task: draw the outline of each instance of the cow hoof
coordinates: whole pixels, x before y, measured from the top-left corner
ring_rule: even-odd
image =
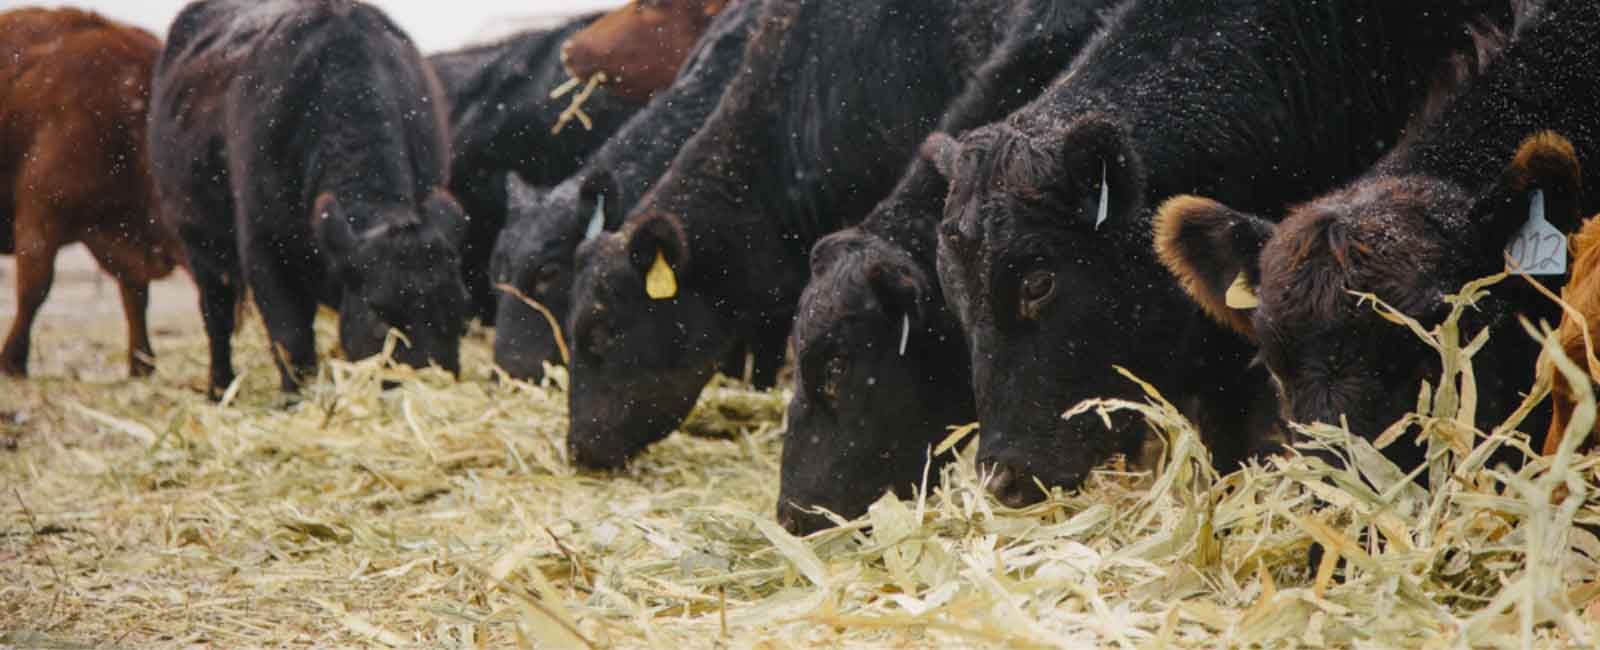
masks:
[[[221,402],[229,387],[233,383],[231,378],[227,381],[213,381],[211,385],[207,390],[207,398],[213,403]]]
[[[135,378],[144,378],[152,376],[155,370],[154,365],[146,362],[139,362],[137,361],[130,364],[130,377]]]
[[[5,363],[0,363],[0,374],[10,377],[21,379],[27,377],[28,373],[25,364]]]

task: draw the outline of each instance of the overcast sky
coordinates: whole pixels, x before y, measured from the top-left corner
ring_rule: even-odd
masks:
[[[408,32],[425,53],[457,47],[466,43],[508,33],[521,26],[534,24],[552,17],[569,15],[598,8],[610,8],[624,4],[626,0],[367,0],[384,10]],[[96,10],[109,17],[135,24],[161,35],[186,0],[86,0],[56,1],[0,0],[0,10],[26,6],[73,6]]]

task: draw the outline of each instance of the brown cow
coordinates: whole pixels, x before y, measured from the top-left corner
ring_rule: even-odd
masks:
[[[1579,233],[1572,237],[1570,251],[1573,261],[1570,268],[1570,279],[1562,291],[1564,300],[1585,317],[1590,341],[1600,341],[1600,216],[1587,221]],[[1553,412],[1544,447],[1544,454],[1554,454],[1558,450],[1568,423],[1576,406],[1576,398],[1572,387],[1548,359],[1540,359],[1540,374],[1553,373],[1552,402]],[[1600,368],[1593,365],[1585,340],[1584,327],[1569,313],[1564,315],[1558,330],[1559,340],[1565,355],[1581,367],[1587,369],[1592,380],[1600,381]],[[1585,442],[1585,447],[1594,447],[1595,440]]]
[[[606,74],[606,88],[614,95],[642,101],[648,100],[655,92],[671,86],[684,60],[711,22],[729,0],[633,0],[626,5],[602,17],[587,28],[568,39],[561,49],[562,63],[574,78],[587,80],[601,72]]]
[[[155,193],[144,146],[149,80],[162,43],[148,32],[119,25],[92,13],[75,10],[20,9],[0,14],[0,113],[0,253],[16,254],[18,311],[0,357],[0,372],[14,376],[26,376],[31,327],[52,283],[55,255],[64,244],[84,242],[103,269],[117,279],[129,328],[130,374],[143,377],[154,370],[145,319],[149,282],[168,274],[181,260],[181,246],[161,227],[153,211]]]

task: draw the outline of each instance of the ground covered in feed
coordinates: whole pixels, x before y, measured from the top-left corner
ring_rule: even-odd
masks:
[[[1327,426],[1308,432],[1352,460],[1345,471],[1297,456],[1219,477],[1210,471],[1193,430],[1162,399],[1086,404],[1074,418],[1109,409],[1136,409],[1166,442],[1163,463],[1145,471],[1109,466],[1085,489],[1015,512],[986,497],[969,458],[978,431],[955,430],[939,453],[964,454],[913,501],[881,500],[864,519],[799,540],[772,523],[785,394],[753,392],[724,382],[711,389],[685,428],[615,476],[577,474],[565,463],[563,382],[539,386],[492,380],[486,333],[476,332],[465,347],[463,381],[369,362],[325,364],[321,383],[292,405],[279,396],[258,320],[249,321],[235,338],[243,380],[221,406],[203,399],[206,353],[198,319],[185,308],[157,311],[158,376],[126,381],[121,320],[114,310],[66,310],[40,324],[33,380],[0,382],[0,647],[171,647],[332,646],[606,648],[1015,647],[1349,647],[1590,646],[1600,639],[1600,617],[1592,617],[1600,542],[1583,527],[1600,525],[1594,478],[1600,458],[1564,453],[1515,470],[1482,468],[1487,453],[1502,444],[1526,450],[1523,436],[1463,427],[1475,403],[1470,377],[1452,362],[1450,379],[1423,391],[1411,436],[1424,435],[1432,446],[1431,491],[1420,488],[1367,444]],[[1463,356],[1453,327],[1427,332],[1449,361]],[[1310,567],[1312,542],[1333,550]],[[328,351],[332,320],[325,313],[319,332]]]

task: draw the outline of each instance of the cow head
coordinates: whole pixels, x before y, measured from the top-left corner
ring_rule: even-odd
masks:
[[[576,196],[560,190],[543,192],[529,186],[513,171],[506,178],[510,226],[499,237],[491,261],[491,276],[496,284],[508,284],[551,311],[560,325],[569,313],[576,247],[582,242],[596,237],[621,219],[615,187],[610,175],[602,171],[591,174],[580,184]],[[494,355],[496,363],[513,378],[537,380],[543,376],[543,362],[562,363],[552,323],[514,294],[502,292],[498,299]]]
[[[1579,224],[1580,166],[1570,142],[1545,132],[1523,142],[1495,183],[1475,189],[1430,176],[1376,174],[1292,210],[1280,226],[1199,197],[1182,197],[1166,202],[1157,218],[1156,241],[1162,260],[1205,311],[1258,343],[1261,359],[1274,377],[1286,416],[1293,421],[1338,423],[1345,417],[1354,432],[1373,437],[1415,407],[1420,383],[1439,379],[1439,357],[1408,330],[1386,321],[1353,293],[1372,294],[1431,328],[1451,311],[1444,297],[1459,291],[1463,284],[1504,270],[1507,244],[1529,220],[1534,202],[1541,202],[1548,222],[1568,233]],[[1463,321],[1463,336],[1472,336],[1486,326],[1500,330],[1476,359],[1480,413],[1504,416],[1512,410],[1518,392],[1532,378],[1533,356],[1518,360],[1526,339],[1516,327],[1514,314],[1533,305],[1517,302],[1516,296],[1533,296],[1515,280],[1495,287]],[[1396,444],[1390,456],[1409,465],[1420,461],[1420,450]],[[1509,366],[1484,371],[1510,352]]]
[[[828,525],[826,519],[803,511],[819,505],[845,517],[858,517],[889,488],[906,497],[920,481],[929,448],[945,435],[945,426],[970,421],[973,407],[957,326],[938,308],[936,279],[921,268],[906,251],[872,235],[849,229],[822,239],[811,252],[812,278],[800,300],[794,333],[796,364],[794,396],[790,403],[783,451],[778,517],[792,532],[807,533]]]
[[[714,299],[699,290],[687,229],[677,216],[649,212],[629,220],[619,232],[601,236],[580,246],[568,328],[573,346],[568,447],[571,460],[580,466],[599,469],[619,467],[649,444],[665,437],[691,410],[701,389],[733,344],[733,336],[714,307]]]
[[[613,94],[641,101],[649,99],[654,93],[671,86],[681,65],[712,20],[722,9],[728,0],[634,0],[625,6],[609,13],[568,39],[561,49],[561,58],[568,72],[576,78],[587,79],[602,71],[608,76],[607,86]]]
[[[1043,497],[1034,485],[1076,487],[1093,467],[1116,453],[1137,451],[1144,433],[1129,419],[1114,418],[1110,432],[1097,417],[1064,421],[1060,414],[1086,398],[1105,396],[1136,396],[1112,366],[1121,363],[1149,373],[1164,366],[1167,342],[1142,340],[1138,335],[1161,316],[1162,277],[1150,254],[1142,205],[1146,181],[1142,162],[1123,129],[1109,117],[1092,114],[1045,134],[1028,134],[1001,122],[970,132],[959,142],[937,133],[924,144],[923,152],[951,182],[944,220],[939,227],[938,269],[945,296],[966,330],[982,437],[979,453],[980,470],[990,474],[989,488],[1006,503],[1019,506]]]
[[[459,340],[465,332],[468,304],[457,251],[465,234],[465,216],[458,203],[443,189],[432,192],[418,209],[387,206],[370,208],[375,212],[362,222],[376,224],[358,233],[352,226],[349,211],[369,208],[365,204],[347,207],[331,194],[320,194],[314,206],[316,237],[330,259],[342,289],[339,330],[341,346],[350,358],[356,359],[380,353],[390,328],[397,329],[409,343],[398,346],[394,358],[415,368],[435,364],[453,373],[459,373]]]

